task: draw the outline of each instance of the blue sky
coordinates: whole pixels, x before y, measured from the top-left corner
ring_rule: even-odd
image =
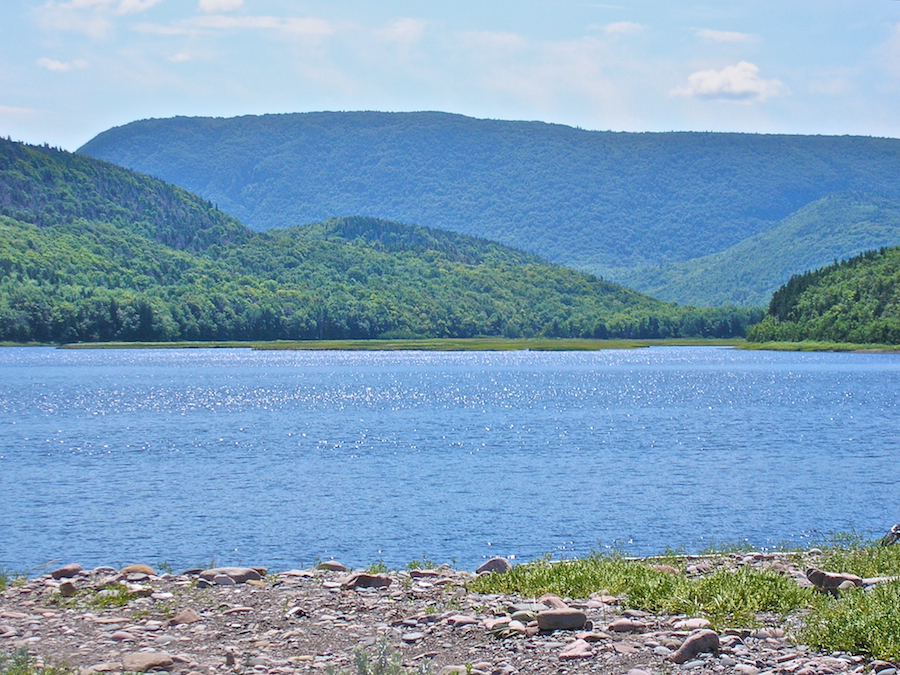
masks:
[[[770,133],[847,134],[900,137],[900,0],[718,0],[707,4],[667,0],[577,1],[573,0],[331,1],[237,0],[1,0],[0,5],[0,136],[75,149],[104,129],[138,119],[182,115],[222,116],[327,110],[439,110],[486,118],[542,120],[593,129],[632,131],[704,130]]]

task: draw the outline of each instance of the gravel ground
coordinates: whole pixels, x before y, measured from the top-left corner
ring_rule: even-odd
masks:
[[[621,599],[597,594],[584,599],[534,598],[470,593],[465,586],[474,574],[447,568],[373,574],[349,573],[333,562],[334,569],[295,570],[274,575],[261,568],[229,568],[160,575],[144,565],[86,570],[71,564],[44,576],[12,585],[0,594],[0,654],[26,648],[43,663],[64,664],[80,670],[81,674],[158,671],[181,675],[211,675],[218,672],[289,675],[333,669],[355,673],[354,655],[362,650],[375,654],[384,643],[409,668],[425,667],[434,673],[606,673],[624,675],[635,669],[649,673],[823,675],[864,672],[873,666],[858,655],[816,653],[789,640],[797,616],[780,626],[774,617],[760,617],[764,627],[751,631],[710,632],[703,620],[622,610]],[[722,564],[768,566],[806,582],[804,573],[786,557],[743,553],[713,561],[698,559],[692,567],[697,575]],[[888,664],[874,664],[880,675],[893,675]]]

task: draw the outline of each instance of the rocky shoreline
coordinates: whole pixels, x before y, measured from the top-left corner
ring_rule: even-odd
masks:
[[[314,569],[269,574],[265,568],[224,568],[188,571],[182,574],[160,573],[146,565],[86,570],[70,564],[40,577],[18,581],[0,593],[0,654],[26,649],[41,663],[67,665],[85,674],[161,671],[179,675],[213,675],[217,673],[254,673],[260,675],[290,675],[334,670],[355,673],[354,654],[363,649],[373,653],[386,647],[409,668],[427,665],[431,672],[509,675],[516,673],[704,674],[751,675],[828,675],[869,672],[896,675],[895,665],[845,653],[820,654],[790,639],[803,617],[790,617],[784,625],[774,616],[759,616],[761,628],[713,632],[704,618],[660,615],[622,608],[622,598],[599,592],[587,598],[531,597],[472,593],[465,587],[475,574],[446,568],[380,573],[351,572],[338,563],[329,561]],[[796,578],[799,584],[810,584],[805,570],[785,554],[744,553],[686,561],[688,574],[702,575],[722,566],[771,568]],[[504,561],[489,562],[503,574]]]

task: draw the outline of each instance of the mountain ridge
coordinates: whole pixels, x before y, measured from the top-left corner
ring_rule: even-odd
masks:
[[[255,233],[205,200],[159,180],[89,157],[0,140],[0,340],[23,342],[324,339],[410,337],[604,337],[731,336],[742,333],[753,317],[752,312],[682,308],[544,260],[532,254],[466,235],[362,217],[334,219],[321,223]]]
[[[479,236],[541,254],[550,260],[619,281],[641,281],[635,270],[688,261],[721,252],[771,228],[814,201],[842,191],[865,192],[900,203],[900,140],[868,137],[731,134],[704,132],[643,133],[591,131],[540,122],[481,120],[440,112],[406,113],[351,112],[345,113],[301,113],[230,118],[176,118],[139,121],[103,132],[79,151],[156,175],[197,192],[258,230],[357,214],[424,225]],[[667,299],[685,303],[699,298],[668,294]],[[875,246],[894,244],[898,241],[876,241]]]

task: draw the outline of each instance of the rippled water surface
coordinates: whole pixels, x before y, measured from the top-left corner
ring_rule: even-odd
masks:
[[[471,568],[492,554],[527,559],[547,553],[570,556],[615,545],[637,554],[745,540],[761,546],[842,530],[878,535],[900,520],[900,355],[748,352],[711,348],[661,348],[580,353],[256,352],[245,350],[69,351],[44,348],[0,348],[0,565],[19,570],[58,559],[87,565],[136,561],[188,566],[211,563],[264,564],[281,570],[332,557],[357,566],[380,560],[396,566],[421,557]]]

